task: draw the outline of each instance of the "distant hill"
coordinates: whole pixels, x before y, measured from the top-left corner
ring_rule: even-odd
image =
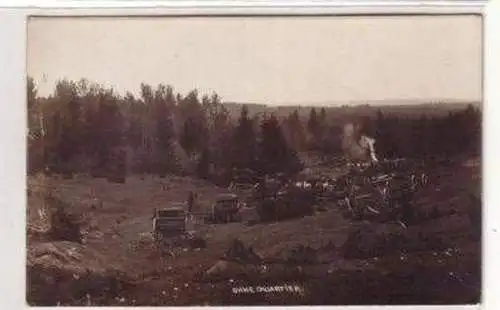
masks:
[[[276,105],[276,106],[260,104],[227,102],[225,105],[228,109],[232,118],[238,118],[241,112],[243,105],[247,106],[250,115],[267,114],[273,113],[280,118],[286,117],[296,109],[302,118],[308,118],[310,111],[314,106],[318,111],[324,107],[330,119],[342,119],[356,117],[367,117],[375,116],[379,109],[386,115],[397,115],[401,117],[419,117],[423,114],[430,116],[443,116],[452,111],[465,109],[469,105],[476,107],[481,108],[481,102],[458,102],[449,101],[436,103],[430,102],[405,101],[403,100],[398,103],[394,101],[371,101],[366,103],[333,104],[329,105],[316,103],[308,105]]]

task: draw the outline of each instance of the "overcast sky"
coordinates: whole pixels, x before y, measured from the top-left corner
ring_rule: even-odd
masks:
[[[183,93],[197,87],[202,92],[216,91],[227,101],[249,102],[273,104],[400,99],[424,100],[431,99],[481,100],[481,18],[472,16],[443,16],[395,17],[289,17],[229,18],[213,17],[179,18],[37,18],[28,22],[28,74],[36,78],[41,96],[52,92],[56,80],[61,78],[78,79],[82,77],[114,87],[121,92],[130,91],[137,94],[140,82],[170,84]]]

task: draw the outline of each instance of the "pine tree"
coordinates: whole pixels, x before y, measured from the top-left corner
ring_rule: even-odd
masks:
[[[156,161],[156,171],[159,173],[160,177],[164,177],[169,172],[175,171],[178,167],[178,160],[173,149],[173,142],[175,138],[175,133],[174,131],[172,109],[174,105],[174,96],[172,87],[168,86],[159,85],[155,94],[156,137],[156,146],[157,154],[155,155]]]
[[[102,94],[98,112],[98,120],[100,137],[98,139],[99,143],[97,143],[99,163],[97,168],[104,171],[105,176],[113,176],[117,174],[123,175],[125,173],[123,164],[124,156],[123,145],[124,147],[123,122],[123,117],[116,99],[110,91]]]
[[[386,118],[379,108],[376,115],[375,126],[375,130],[376,150],[381,158],[389,158],[394,157],[394,153],[392,147],[393,142],[392,141],[391,131],[390,124],[390,120]]]
[[[320,134],[321,128],[320,130],[321,126],[320,121],[315,108],[312,108],[310,112],[309,119],[307,125],[307,129],[309,134],[311,138],[310,139],[309,145],[314,149],[318,147],[321,140]]]
[[[316,137],[318,132],[319,126],[319,122],[316,110],[315,108],[312,108],[310,112],[309,121],[308,119],[307,127],[309,134],[313,136],[314,137]]]
[[[205,148],[201,153],[201,154],[200,158],[197,164],[197,176],[200,178],[205,179],[209,177],[210,169],[211,158],[210,157],[210,152],[208,148]]]
[[[265,174],[288,173],[295,173],[302,169],[300,161],[296,152],[289,148],[285,138],[282,132],[277,118],[273,115],[265,119],[261,122],[261,140],[259,144],[259,155],[258,159],[259,173],[263,175]]]
[[[226,107],[222,104],[220,96],[216,93],[214,93],[210,96],[204,96],[202,100],[202,105],[207,123],[206,126],[208,130],[208,145],[210,156],[210,164],[214,163],[214,168],[222,168],[227,165],[230,157],[227,150],[230,149],[231,143],[231,136],[232,130],[229,113]]]
[[[318,127],[317,138],[318,142],[322,142],[325,137],[326,132],[328,127],[328,121],[327,117],[326,110],[323,106],[320,111],[320,114],[318,120]]]
[[[253,121],[250,119],[247,106],[243,106],[241,110],[241,114],[234,132],[232,140],[231,161],[231,166],[240,169],[254,169],[257,153],[256,135],[253,126]]]
[[[288,116],[287,121],[287,125],[289,133],[289,142],[291,147],[297,151],[302,150],[305,144],[306,140],[305,131],[297,110],[295,110]]]
[[[187,95],[178,106],[180,117],[183,123],[180,132],[179,142],[183,148],[192,159],[197,158],[206,147],[208,147],[208,134],[207,121],[204,109],[198,99],[198,94],[197,90],[193,90],[187,94]]]

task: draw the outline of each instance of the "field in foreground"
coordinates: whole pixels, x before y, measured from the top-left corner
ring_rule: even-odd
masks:
[[[27,301],[32,305],[171,305],[358,304],[459,304],[479,302],[481,290],[481,254],[480,242],[472,237],[471,223],[467,214],[469,200],[467,195],[471,189],[479,190],[480,178],[480,166],[468,163],[435,170],[431,174],[431,186],[420,190],[417,196],[419,210],[434,208],[448,215],[431,218],[405,230],[394,224],[378,224],[367,222],[353,222],[343,217],[340,209],[332,202],[326,206],[327,211],[303,218],[276,223],[249,226],[239,223],[220,225],[199,224],[196,228],[198,234],[206,240],[208,246],[200,249],[180,248],[174,257],[162,256],[155,252],[150,241],[151,217],[154,208],[186,200],[189,190],[197,190],[203,208],[208,208],[216,195],[228,191],[202,181],[178,177],[169,177],[165,179],[130,177],[125,184],[112,184],[103,179],[77,178],[71,180],[47,179],[41,183],[31,179],[28,213],[30,227],[43,231],[40,215],[41,202],[40,194],[50,184],[56,196],[70,205],[71,209],[88,223],[86,241],[82,244],[67,242],[49,242],[30,233],[28,239],[27,282]],[[233,263],[220,264],[220,259],[232,244],[234,237],[239,239],[266,260],[258,265]],[[318,258],[315,262],[282,263],[280,259],[301,245],[313,248]],[[358,247],[373,247],[369,254],[362,257],[346,258],[344,245],[358,228],[365,232],[356,243]],[[233,288],[284,285],[298,285],[300,292],[274,292],[234,293]],[[392,235],[404,236],[401,242],[388,245],[373,245],[372,235]],[[215,277],[202,277],[203,273],[217,263],[224,269]],[[102,201],[102,206],[96,206],[95,201]]]

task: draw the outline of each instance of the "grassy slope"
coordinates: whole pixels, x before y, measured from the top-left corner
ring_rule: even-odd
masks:
[[[108,265],[122,269],[141,283],[138,289],[124,294],[133,295],[139,304],[185,304],[258,302],[258,298],[238,300],[228,293],[227,283],[211,284],[197,284],[192,281],[196,273],[207,269],[221,256],[235,236],[254,247],[255,251],[266,256],[273,255],[297,243],[317,247],[331,241],[337,245],[342,244],[351,230],[356,226],[344,219],[336,209],[310,217],[273,224],[260,224],[250,227],[237,223],[225,225],[207,225],[199,228],[207,240],[208,248],[197,252],[184,252],[174,259],[161,260],[149,251],[130,251],[130,244],[140,239],[140,234],[149,232],[151,228],[150,216],[154,207],[185,200],[189,190],[197,190],[203,206],[207,208],[217,194],[226,191],[201,181],[174,177],[162,180],[150,178],[143,180],[133,177],[128,179],[126,184],[112,184],[102,180],[92,180],[83,178],[72,180],[52,180],[58,196],[73,204],[72,208],[92,220],[95,229],[89,236],[87,247],[99,253],[104,257]],[[402,262],[392,257],[377,262],[355,261],[342,261],[341,270],[353,265],[366,266],[371,265],[381,269],[407,268],[411,274],[417,265],[440,270],[445,266],[465,274],[476,266],[479,254],[477,244],[468,240],[470,225],[464,213],[467,194],[463,189],[477,186],[479,174],[478,168],[463,167],[455,171],[436,171],[433,177],[433,185],[423,191],[419,197],[422,208],[436,205],[439,209],[453,208],[459,211],[457,215],[429,221],[416,228],[444,236],[463,251],[460,257],[437,259],[432,252],[415,255],[415,263]],[[354,302],[349,292],[345,290],[332,299],[321,300],[322,293],[312,294],[308,302]],[[89,192],[92,187],[96,197],[103,201],[103,209],[92,210],[89,205]],[[340,284],[326,277],[322,283],[334,285]],[[323,286],[313,283],[309,284],[318,291]],[[460,293],[455,298],[463,297],[468,295]],[[429,284],[423,280],[422,287]],[[388,301],[380,296],[379,301]],[[162,189],[162,183],[166,185],[166,190]],[[438,298],[429,296],[430,301]],[[366,302],[371,299],[365,295]],[[99,236],[96,230],[104,235]],[[154,279],[160,274],[160,279]]]

